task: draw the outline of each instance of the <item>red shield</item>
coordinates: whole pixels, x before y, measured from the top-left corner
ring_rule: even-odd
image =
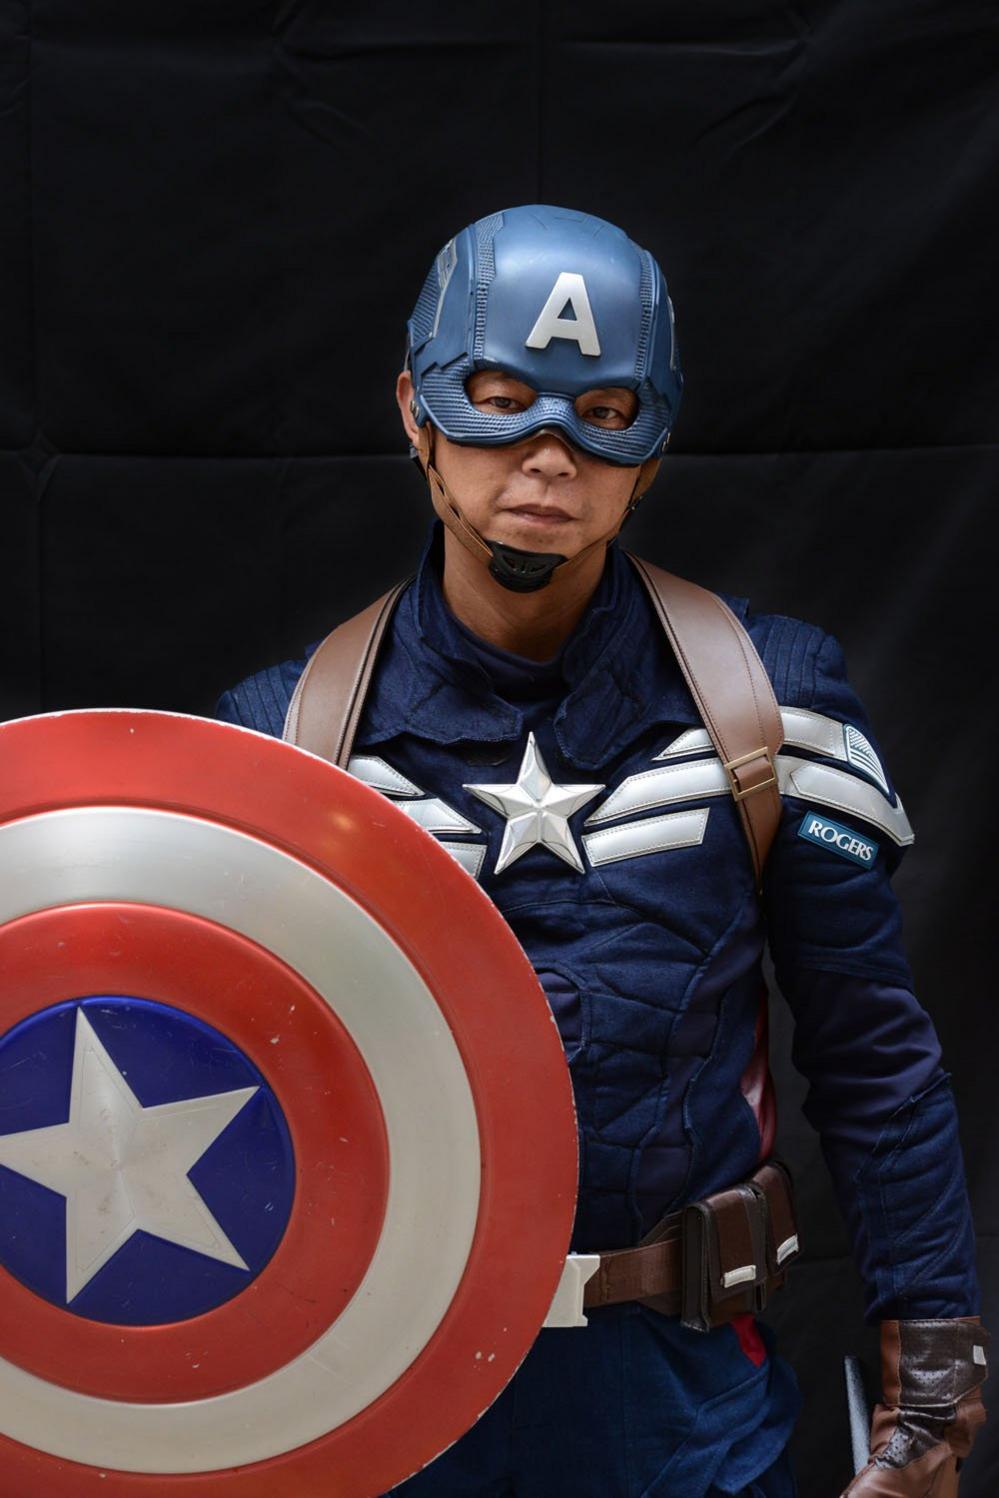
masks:
[[[514,1373],[546,1316],[568,1247],[576,1190],[576,1135],[569,1079],[555,1024],[525,955],[488,898],[436,842],[376,792],[310,755],[259,734],[182,715],[87,710],[0,726],[0,1494],[76,1498],[171,1493],[246,1498],[380,1494],[428,1462],[472,1424]]]

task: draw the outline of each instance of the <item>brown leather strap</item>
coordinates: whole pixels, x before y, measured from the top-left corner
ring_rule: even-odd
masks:
[[[764,864],[779,824],[782,807],[774,757],[783,743],[783,726],[769,677],[746,631],[723,601],[710,591],[626,552],[646,587],[711,739],[726,770],[750,849],[758,890],[761,885]]]
[[[598,1271],[584,1286],[584,1307],[593,1307],[658,1296],[671,1295],[675,1298],[674,1313],[680,1311],[681,1245],[679,1230],[679,1214],[674,1214],[675,1219],[668,1237],[632,1248],[601,1253]]]
[[[285,720],[283,738],[346,770],[379,650],[395,606],[409,579],[395,586],[367,608],[333,630],[314,652],[296,686]]]

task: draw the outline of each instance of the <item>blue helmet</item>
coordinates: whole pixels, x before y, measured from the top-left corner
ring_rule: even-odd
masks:
[[[663,453],[676,417],[683,381],[678,361],[672,304],[657,260],[609,222],[585,213],[541,204],[504,209],[465,228],[441,250],[424,284],[408,326],[408,359],[415,390],[412,414],[422,427],[428,420],[455,443],[487,446],[517,442],[543,429],[557,429],[580,448],[612,463],[635,466]],[[471,404],[464,386],[471,372],[480,369],[499,369],[529,384],[538,394],[528,409],[516,414],[488,413]],[[586,390],[613,385],[635,390],[639,402],[636,417],[626,429],[604,429],[579,417],[573,401]]]

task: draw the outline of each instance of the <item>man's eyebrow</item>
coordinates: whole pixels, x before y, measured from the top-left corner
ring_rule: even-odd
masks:
[[[500,370],[479,370],[473,372],[466,381],[466,386],[476,380],[489,377],[510,383],[536,394],[536,390],[527,381],[520,377]]]

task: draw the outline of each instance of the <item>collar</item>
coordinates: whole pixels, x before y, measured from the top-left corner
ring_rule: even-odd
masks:
[[[564,757],[582,769],[597,769],[656,723],[700,724],[701,720],[637,573],[616,542],[612,542],[597,589],[559,657],[566,692],[554,716],[554,734]],[[440,744],[517,741],[525,735],[522,709],[504,700],[497,689],[502,672],[491,673],[484,664],[487,654],[477,650],[446,604],[441,585],[443,566],[443,526],[435,519],[413,581],[401,597],[367,701],[358,746],[367,747],[406,732]],[[747,609],[745,600],[726,599],[741,618]],[[661,641],[661,649],[649,650],[649,637]]]
[[[493,688],[499,697],[515,705],[526,706],[533,702],[546,701],[557,705],[565,694],[565,682],[562,665],[566,644],[565,640],[552,658],[541,662],[518,655],[475,635],[457,616],[453,616],[456,627],[471,646],[477,661],[489,675]]]

